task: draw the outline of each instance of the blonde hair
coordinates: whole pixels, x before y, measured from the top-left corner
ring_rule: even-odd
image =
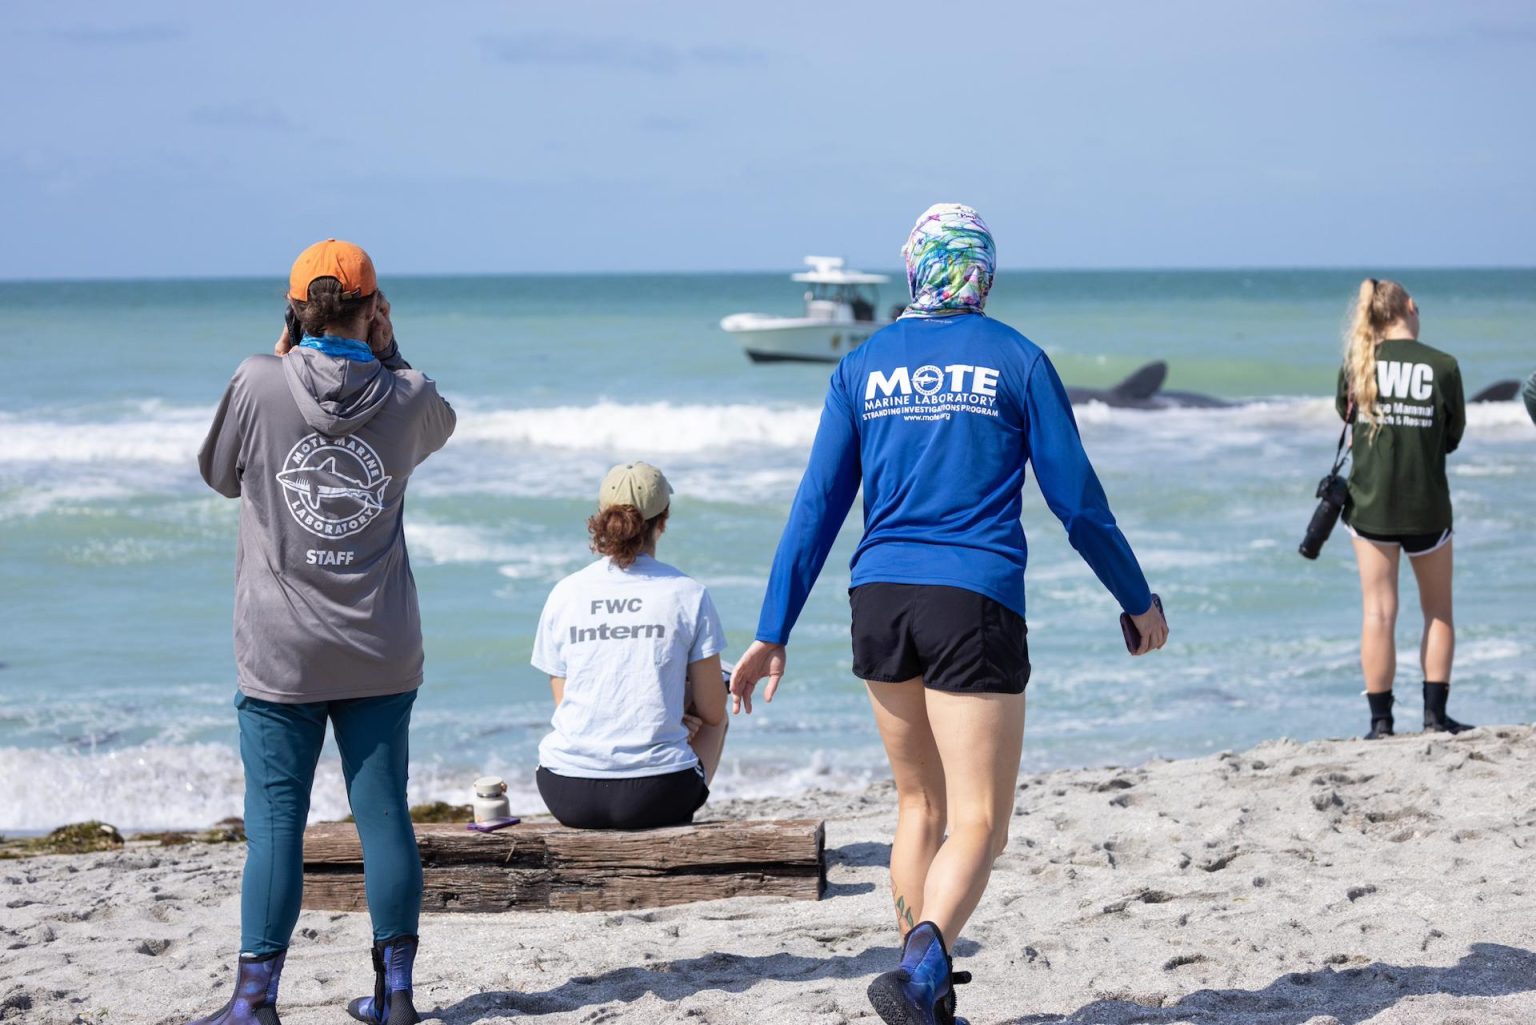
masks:
[[[1370,278],[1362,282],[1345,334],[1345,371],[1349,395],[1359,415],[1370,423],[1372,436],[1379,428],[1376,413],[1378,386],[1376,363],[1376,346],[1383,340],[1385,328],[1405,318],[1412,312],[1412,301],[1406,289],[1397,282]]]

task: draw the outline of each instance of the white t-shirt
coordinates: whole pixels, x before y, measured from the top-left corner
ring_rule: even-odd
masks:
[[[685,574],[644,554],[626,571],[604,558],[560,581],[551,592],[542,611],[531,660],[537,670],[566,680],[563,698],[552,719],[553,729],[539,745],[540,764],[556,774],[590,778],[642,777],[680,771],[698,764],[683,723],[688,664],[721,652],[725,641],[716,610],[705,587]]]

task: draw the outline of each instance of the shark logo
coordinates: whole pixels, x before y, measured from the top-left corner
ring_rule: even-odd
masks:
[[[370,445],[355,437],[331,438],[313,433],[297,443],[289,453],[275,479],[282,489],[285,505],[298,524],[317,536],[334,539],[347,537],[361,530],[384,509],[384,493],[392,478],[383,471],[382,462]]]
[[[322,499],[348,498],[358,502],[366,509],[382,511],[382,490],[389,478],[371,487],[338,471],[335,457],[331,456],[318,466],[308,466],[279,472],[276,478],[284,488],[300,494],[311,512],[319,512]]]

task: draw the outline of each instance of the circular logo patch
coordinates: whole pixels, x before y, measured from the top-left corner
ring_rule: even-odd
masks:
[[[356,437],[328,438],[317,433],[300,440],[290,451],[275,479],[283,490],[284,503],[298,524],[313,534],[325,538],[345,538],[360,531],[384,510],[384,492],[392,477],[383,472],[382,462],[371,446]]]
[[[912,373],[912,384],[923,395],[930,396],[936,393],[942,388],[944,380],[944,373],[935,365],[923,365]]]

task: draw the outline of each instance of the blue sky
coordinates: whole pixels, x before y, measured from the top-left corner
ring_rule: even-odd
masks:
[[[333,234],[363,243],[389,273],[790,269],[808,252],[842,253],[863,266],[893,268],[910,221],[933,200],[970,202],[992,222],[1004,267],[1536,265],[1536,6],[1526,2],[1322,2],[874,3],[526,3],[222,4],[143,2],[9,5],[1,44],[0,193],[7,244],[0,246],[0,278],[270,275],[312,239]]]

